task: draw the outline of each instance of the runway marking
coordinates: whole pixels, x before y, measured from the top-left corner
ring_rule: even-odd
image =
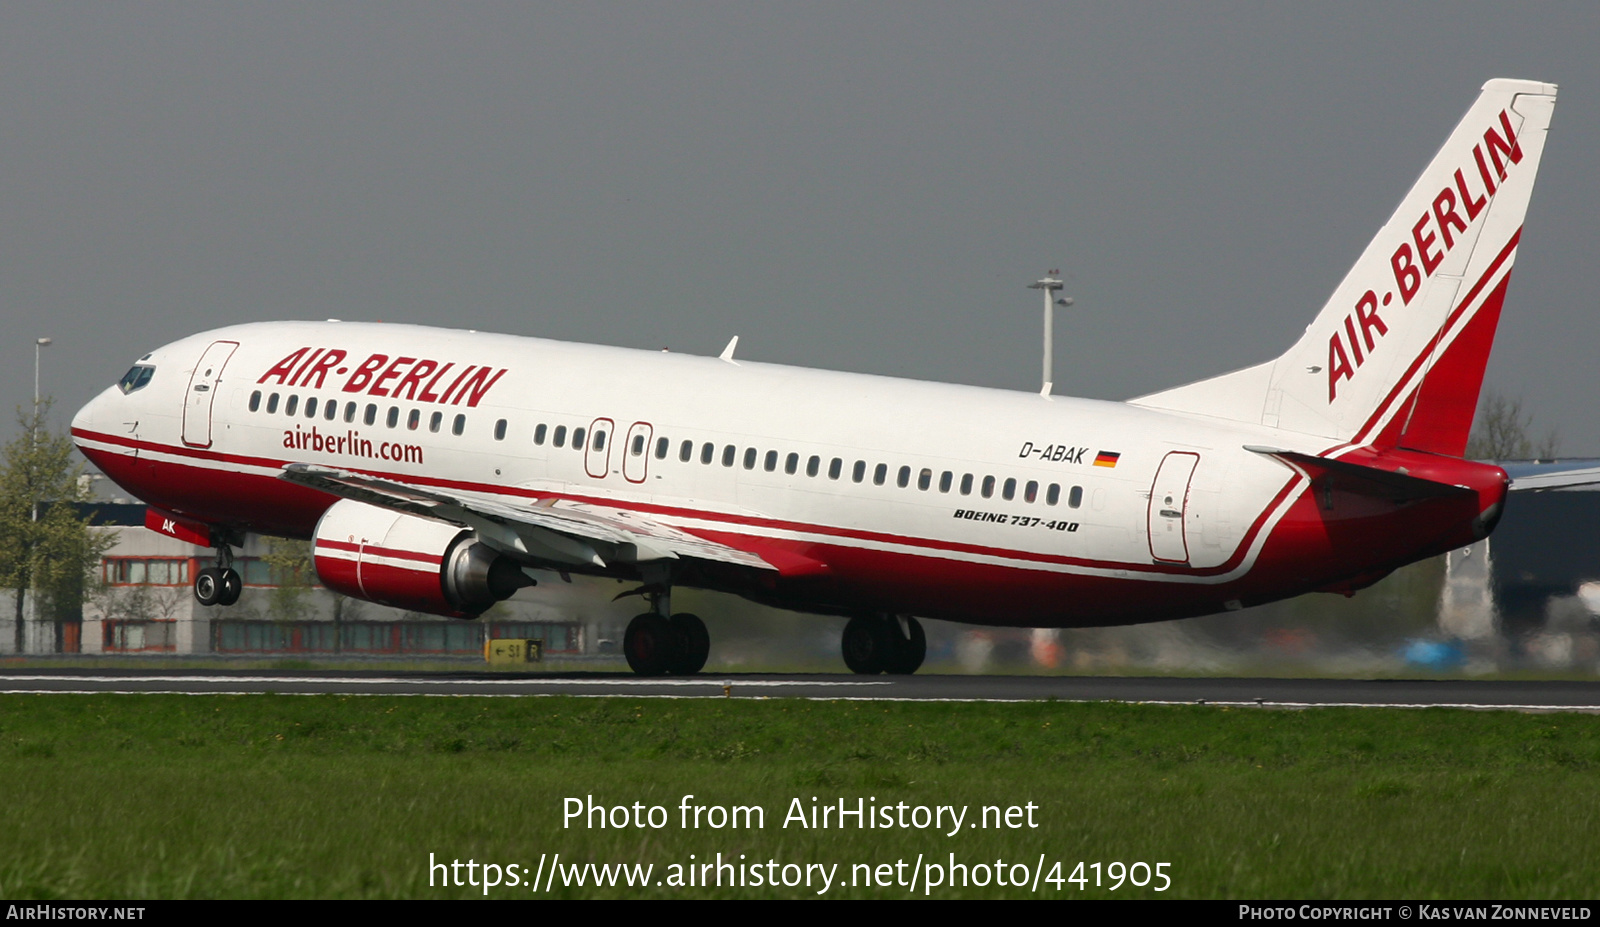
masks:
[[[1600,705],[1445,702],[1322,702],[1269,700],[1065,698],[1058,694],[1034,698],[937,696],[925,698],[859,692],[863,688],[895,686],[897,680],[746,680],[706,677],[691,679],[409,679],[397,677],[350,677],[106,676],[0,675],[0,694],[253,695],[264,694],[423,697],[549,697],[559,693],[534,691],[506,691],[507,687],[620,688],[655,687],[684,690],[700,687],[715,690],[731,685],[738,697],[750,698],[749,690],[826,688],[847,690],[836,695],[786,695],[776,696],[809,700],[975,702],[1038,702],[1052,699],[1066,703],[1106,702],[1141,705],[1284,709],[1343,708],[1447,709],[1493,711],[1600,713]],[[12,688],[16,682],[57,682],[66,685],[89,683],[193,683],[231,686],[217,689],[146,689]],[[370,691],[373,686],[410,685],[414,687],[462,686],[483,688],[482,692]],[[676,692],[636,692],[625,697],[674,699],[704,697],[688,691]],[[291,689],[322,685],[346,685],[362,687],[355,691],[288,691],[270,688],[274,683]],[[617,698],[624,694],[574,692],[576,698]],[[239,688],[241,683],[254,684],[249,688]],[[775,697],[763,694],[755,697],[765,699]]]
[[[1554,711],[1585,712],[1600,712],[1600,705],[1480,703],[1451,703],[1447,702],[1429,703],[1371,702],[1297,702],[1261,700],[1233,701],[1207,699],[1203,700],[1139,700],[1127,702],[1132,704],[1209,707],[1214,706],[1230,707],[1298,708],[1346,708],[1379,707],[1405,709],[1443,708],[1473,710]]]
[[[0,675],[0,680],[29,682],[158,683],[258,684],[337,685],[498,686],[537,686],[658,687],[663,686],[720,688],[731,685],[739,688],[800,686],[807,687],[853,687],[894,685],[890,680],[838,681],[743,680],[706,676],[689,679],[675,678],[583,679],[542,679],[538,678],[496,679],[461,678],[455,679],[383,677],[180,676]],[[41,691],[35,689],[1,691]]]

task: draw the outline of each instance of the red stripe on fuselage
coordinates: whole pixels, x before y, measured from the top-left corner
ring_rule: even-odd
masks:
[[[801,532],[864,542],[910,546],[936,552],[1005,558],[1047,565],[1136,572],[1149,575],[1207,577],[1222,576],[1238,568],[1271,515],[1303,478],[1292,474],[1250,526],[1229,558],[1217,566],[1199,569],[1178,565],[1099,560],[752,516],[565,492],[557,493],[425,476],[348,468],[350,472],[417,485],[535,499],[558,499],[672,517],[711,521],[747,528]],[[198,511],[192,500],[197,483],[208,481],[179,475],[129,486],[111,468],[127,457],[104,453],[91,457],[108,475],[140,496],[204,521],[308,538],[320,514],[331,502],[330,496],[262,475],[227,473],[229,480],[251,480],[251,489],[242,483],[230,492],[204,494],[218,500],[207,512]],[[75,436],[183,457],[190,456],[189,449],[75,429]],[[277,469],[292,461],[205,452],[199,459]],[[274,490],[290,486],[322,501],[312,513],[294,497],[273,503]],[[215,475],[218,471],[169,462],[145,462],[153,478],[155,467],[182,469]],[[258,510],[274,513],[302,512],[294,521],[264,521]],[[711,529],[683,527],[685,531],[703,536]],[[763,537],[739,531],[741,537]],[[277,525],[275,529],[262,528],[263,524]],[[237,514],[244,507],[252,514]]]

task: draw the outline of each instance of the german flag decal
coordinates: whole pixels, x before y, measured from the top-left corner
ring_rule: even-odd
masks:
[[[1100,450],[1093,462],[1094,466],[1113,468],[1116,466],[1120,457],[1120,453],[1116,452]]]

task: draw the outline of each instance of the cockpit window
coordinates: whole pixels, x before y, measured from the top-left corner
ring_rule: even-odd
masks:
[[[150,382],[155,370],[153,366],[136,364],[126,373],[119,383],[119,388],[125,395],[143,388]]]

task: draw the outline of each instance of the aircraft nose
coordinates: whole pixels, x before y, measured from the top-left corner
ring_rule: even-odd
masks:
[[[85,428],[92,427],[94,420],[94,407],[97,400],[91,400],[78,410],[72,419],[71,427],[74,432]]]
[[[114,391],[114,386],[92,399],[76,412],[71,423],[72,432],[76,433],[82,430],[93,430],[98,420],[103,417],[103,412],[107,394]]]

